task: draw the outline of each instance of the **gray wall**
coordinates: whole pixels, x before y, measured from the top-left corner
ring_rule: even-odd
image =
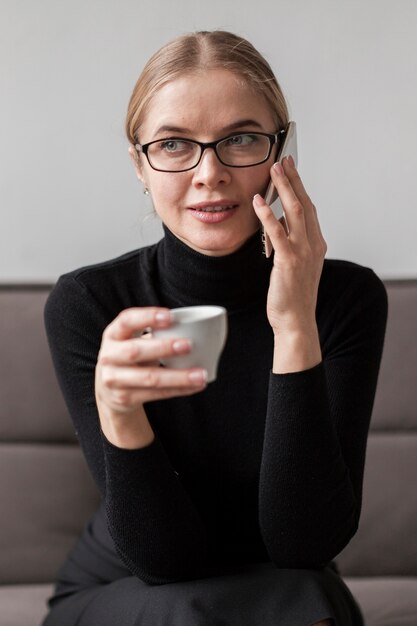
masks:
[[[345,258],[371,266],[383,277],[417,276],[417,208],[416,204],[417,178],[417,1],[357,0],[343,3],[332,0],[255,0],[184,0],[143,2],[136,0],[0,0],[0,195],[1,209],[0,254],[0,282],[48,281],[77,266],[104,260],[157,239],[161,230],[154,218],[144,219],[149,210],[130,163],[122,127],[128,98],[145,61],[158,47],[181,32],[199,29],[225,28],[246,36],[265,54],[275,70],[289,101],[292,118],[298,122],[300,169],[306,185],[317,206],[328,245],[328,256]]]

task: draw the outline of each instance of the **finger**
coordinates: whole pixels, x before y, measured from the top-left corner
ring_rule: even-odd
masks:
[[[98,362],[102,365],[132,365],[154,361],[158,361],[162,358],[171,356],[187,354],[192,350],[192,343],[189,339],[183,338],[157,339],[152,338],[148,335],[142,338],[129,339],[122,341],[109,340],[103,343],[98,356]]]
[[[313,230],[315,235],[313,241],[313,243],[315,240],[317,248],[322,250],[324,257],[327,251],[327,244],[325,239],[321,230],[320,223],[317,214],[317,210],[313,203],[312,207],[313,207],[314,220],[312,228],[312,232]]]
[[[133,334],[138,332],[143,331],[149,327],[160,328],[169,326],[171,322],[171,314],[169,309],[158,307],[133,307],[124,310],[111,322],[104,332],[103,337],[110,338],[114,340],[122,340],[131,338]]]
[[[317,239],[319,240],[321,244],[325,241],[322,235],[315,207],[311,199],[305,189],[303,183],[295,166],[294,160],[290,157],[283,160],[283,167],[285,172],[296,195],[301,202],[304,208],[304,213],[306,232],[310,242],[313,246]]]
[[[289,232],[285,217],[286,216],[281,216],[283,217],[279,218],[279,221],[282,225],[284,229],[287,236],[288,237]]]
[[[163,389],[201,386],[207,383],[207,372],[201,368],[181,369],[176,370],[171,368],[159,367],[132,367],[108,366],[102,369],[101,375],[102,381],[105,387],[109,389],[130,389],[159,390]]]
[[[253,205],[255,212],[271,242],[273,247],[276,252],[280,251],[283,252],[289,247],[287,232],[284,221],[277,219],[272,210],[265,201],[263,197],[258,194],[256,194],[253,199]]]
[[[198,393],[204,390],[207,384],[204,384],[199,386],[195,385],[187,387],[169,388],[160,389],[156,391],[151,389],[147,390],[142,389],[139,391],[122,389],[113,391],[110,402],[118,411],[122,410],[129,411],[136,406],[141,406],[145,403],[151,401],[183,396],[187,396]]]
[[[292,188],[295,193],[297,197],[304,206],[312,207],[312,203],[311,199],[307,193],[305,189],[300,176],[296,168],[295,163],[292,157],[287,157],[283,159],[282,164],[284,172],[290,183]]]
[[[297,196],[287,176],[281,163],[275,163],[271,169],[271,174],[272,180],[278,192],[284,211],[290,238],[295,243],[304,241],[306,237],[305,210],[303,204]]]

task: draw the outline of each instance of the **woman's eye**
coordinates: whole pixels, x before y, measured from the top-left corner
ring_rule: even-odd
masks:
[[[168,141],[163,141],[159,143],[161,151],[172,152],[177,152],[186,149],[187,145],[187,142],[182,141],[178,140],[166,140]]]
[[[256,136],[249,134],[241,134],[229,138],[228,143],[232,146],[247,146],[251,144],[255,141],[256,141]]]

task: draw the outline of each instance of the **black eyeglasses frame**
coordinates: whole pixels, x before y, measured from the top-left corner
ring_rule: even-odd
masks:
[[[279,144],[282,135],[286,133],[287,129],[281,129],[275,133],[253,132],[247,131],[234,133],[213,142],[201,142],[183,137],[174,136],[168,137],[143,144],[139,143],[135,144],[135,149],[145,155],[151,168],[157,171],[169,173],[177,173],[189,171],[197,167],[201,160],[204,152],[208,148],[213,149],[219,161],[227,167],[240,168],[254,167],[267,161],[271,155],[272,149],[275,144]],[[266,157],[262,160],[256,163],[248,165],[230,165],[222,160],[217,151],[217,145],[231,138],[238,136],[248,134],[261,135],[269,138],[269,149]],[[186,141],[198,145],[201,150],[198,161],[191,167],[179,170],[168,170],[155,167],[151,162],[149,158],[148,151],[149,147],[153,144],[171,140]]]

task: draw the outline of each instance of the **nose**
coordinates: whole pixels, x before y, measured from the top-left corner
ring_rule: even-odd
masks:
[[[213,189],[220,185],[228,184],[231,179],[230,171],[228,167],[222,164],[218,158],[215,152],[212,148],[206,148],[199,163],[194,170],[193,180],[193,184],[197,186],[203,186]]]

